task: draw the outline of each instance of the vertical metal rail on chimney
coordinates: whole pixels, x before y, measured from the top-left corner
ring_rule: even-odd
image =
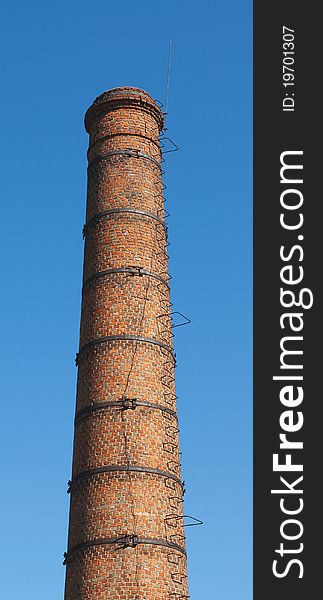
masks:
[[[80,346],[77,356],[78,376],[72,477],[68,490],[71,494],[68,548],[65,554],[66,572],[65,600],[180,600],[188,598],[185,542],[182,504],[184,491],[181,476],[174,370],[175,356],[173,351],[167,247],[167,230],[164,223],[164,204],[161,162],[162,156],[159,137],[163,127],[163,113],[151,96],[139,88],[123,87],[107,91],[97,98],[85,115],[85,126],[89,134],[87,212],[84,234],[85,240]]]

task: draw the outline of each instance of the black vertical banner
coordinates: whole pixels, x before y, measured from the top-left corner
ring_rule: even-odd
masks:
[[[323,435],[321,378],[323,373],[322,282],[323,199],[321,178],[323,174],[322,129],[322,24],[319,16],[320,4],[313,1],[285,0],[270,3],[254,0],[254,600],[306,600],[311,597],[322,597],[323,494],[322,489]]]

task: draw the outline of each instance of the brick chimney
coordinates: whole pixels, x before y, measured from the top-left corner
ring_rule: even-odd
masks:
[[[121,87],[107,91],[97,98],[85,115],[85,126],[90,137],[88,155],[88,181],[81,322],[79,351],[76,360],[78,371],[72,478],[68,485],[71,497],[68,548],[65,555],[66,571],[65,600],[180,600],[188,598],[185,544],[182,502],[184,493],[181,475],[174,370],[176,357],[173,352],[167,248],[167,230],[164,223],[164,204],[159,135],[163,128],[163,113],[151,96],[139,88]]]

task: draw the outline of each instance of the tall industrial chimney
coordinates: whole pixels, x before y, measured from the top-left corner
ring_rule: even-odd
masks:
[[[97,98],[85,115],[85,126],[89,134],[87,212],[84,230],[85,243],[80,345],[76,360],[78,373],[72,478],[68,485],[71,496],[68,547],[65,555],[66,573],[65,600],[182,600],[188,598],[185,542],[182,503],[184,493],[181,475],[174,373],[175,357],[173,350],[167,248],[167,230],[164,223],[164,204],[161,162],[162,158],[159,137],[163,127],[163,113],[151,96],[139,88],[121,87],[107,91]]]

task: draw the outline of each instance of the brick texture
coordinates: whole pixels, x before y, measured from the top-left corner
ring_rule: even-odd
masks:
[[[172,343],[167,246],[167,232],[164,222],[164,206],[159,135],[163,127],[163,114],[153,99],[145,92],[136,88],[115,88],[99,96],[86,113],[85,125],[89,134],[87,212],[84,234],[85,240],[80,345],[77,356],[78,376],[72,478],[68,485],[71,498],[66,573],[65,600],[183,600],[188,598],[183,510],[183,487],[181,476],[174,369],[175,359]]]

